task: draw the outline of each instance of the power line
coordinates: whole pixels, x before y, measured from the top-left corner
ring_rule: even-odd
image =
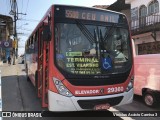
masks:
[[[22,4],[21,9],[21,13],[23,13],[23,0],[21,0],[21,6]],[[22,26],[24,22],[22,21],[20,21],[21,26]],[[21,17],[22,19],[22,14]]]
[[[27,2],[26,13],[27,13],[28,8],[29,0]]]
[[[21,13],[23,13],[23,0],[22,1]]]
[[[6,7],[7,5],[6,10],[7,13],[4,14],[8,15],[7,14],[9,10],[9,6],[10,6],[8,2],[8,0],[6,0]]]
[[[23,0],[22,0],[21,5],[22,3],[21,9],[21,13],[23,13]],[[21,22],[21,26],[23,24],[22,20]],[[22,15],[21,16],[22,18]]]
[[[25,12],[27,15],[28,9],[29,0],[27,0],[27,5],[26,3],[24,4],[28,6],[26,6],[26,11]],[[25,20],[26,18],[28,16],[25,16]],[[22,18],[22,17],[21,16],[21,18]]]
[[[22,19],[24,18],[20,19],[19,20],[32,22],[39,22],[39,20],[29,19]]]
[[[18,29],[28,31],[32,31],[34,30],[23,28],[16,28]]]

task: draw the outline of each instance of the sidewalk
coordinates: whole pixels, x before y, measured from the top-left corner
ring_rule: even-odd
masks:
[[[17,71],[18,73],[17,69],[17,65],[10,65],[10,67],[7,63],[3,63],[3,64],[4,65],[0,66],[1,74],[2,77],[9,76],[17,75]]]
[[[0,63],[1,77],[8,76],[10,76],[17,75],[18,69],[18,61],[17,59],[15,63],[17,64],[13,65],[8,65],[8,63],[6,63],[0,62]]]
[[[18,81],[20,72],[22,71],[21,66],[23,65],[18,64],[17,60],[15,65],[8,65],[7,63],[3,63],[2,67],[1,65],[0,68],[1,72],[2,90],[2,111],[18,111],[22,110],[23,111],[21,96],[19,89],[19,85]]]
[[[3,61],[0,61],[0,66],[4,65],[3,64]]]

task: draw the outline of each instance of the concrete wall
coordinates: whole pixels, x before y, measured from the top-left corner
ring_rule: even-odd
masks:
[[[139,44],[150,43],[155,42],[155,41],[152,36],[150,35],[146,36],[137,38],[139,39],[134,39],[135,44],[136,54],[138,54],[138,46]],[[156,34],[157,40],[156,41],[160,41],[160,31],[157,31]]]
[[[140,44],[152,42],[156,42],[155,41],[152,37],[151,35],[147,35],[149,36],[141,37],[139,39],[135,39],[135,44]],[[156,34],[157,39],[158,37],[157,41],[160,41],[160,32],[159,30]]]

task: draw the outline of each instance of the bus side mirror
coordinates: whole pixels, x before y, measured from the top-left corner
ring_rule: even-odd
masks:
[[[51,33],[50,26],[49,25],[45,25],[44,27],[43,25],[43,30],[42,35],[43,41],[51,41]]]

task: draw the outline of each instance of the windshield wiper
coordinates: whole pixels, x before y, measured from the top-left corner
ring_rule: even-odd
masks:
[[[104,41],[105,41],[113,34],[114,28],[116,25],[117,24],[113,24],[108,31],[106,30],[103,40]]]
[[[99,41],[100,43],[98,32],[98,27],[96,32],[96,29],[94,29],[94,33],[95,47],[97,52],[96,53],[97,58],[101,57],[100,56],[100,45]]]
[[[76,23],[78,24],[76,24],[78,27],[86,37],[93,46],[94,42],[95,44],[94,37],[86,27],[78,20],[76,20]]]

